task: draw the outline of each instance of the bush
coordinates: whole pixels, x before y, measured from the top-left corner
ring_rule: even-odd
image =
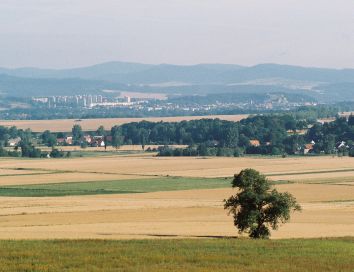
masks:
[[[50,157],[53,158],[60,158],[64,157],[64,152],[60,151],[57,149],[52,149],[52,151],[50,153]]]
[[[20,157],[20,152],[14,151],[8,151],[5,149],[1,147],[0,150],[0,157]]]

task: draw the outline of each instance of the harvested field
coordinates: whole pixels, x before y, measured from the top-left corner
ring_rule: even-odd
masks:
[[[35,175],[45,173],[48,171],[42,170],[34,170],[28,169],[14,168],[12,169],[0,168],[0,179],[3,177],[7,177],[25,175]]]
[[[14,171],[15,175],[7,177],[0,177],[0,185],[21,185],[26,190],[12,193],[16,197],[0,196],[0,238],[9,239],[93,238],[108,239],[130,239],[172,237],[183,238],[224,236],[228,237],[238,235],[232,223],[232,219],[223,209],[223,200],[235,192],[229,186],[229,180],[221,179],[222,183],[213,188],[208,184],[193,181],[192,177],[207,178],[220,177],[229,177],[245,168],[255,168],[270,176],[274,181],[291,181],[291,183],[275,185],[279,190],[291,192],[303,206],[303,212],[294,214],[290,223],[273,233],[273,238],[318,237],[354,236],[354,170],[354,159],[349,157],[337,158],[328,157],[250,158],[161,158],[145,155],[121,156],[83,158],[26,160],[22,159],[1,159],[1,171]],[[64,197],[25,197],[31,189],[41,189],[50,190],[49,195],[71,195]],[[16,175],[17,171],[24,171],[22,175]],[[48,192],[38,191],[43,196]],[[27,184],[40,184],[34,187]],[[186,183],[181,187],[181,180]],[[145,193],[128,193],[132,191]],[[181,177],[174,180],[173,176]]]
[[[85,196],[42,198],[14,198],[2,197],[1,202],[1,214],[3,219],[0,223],[0,238],[10,238],[23,239],[34,238],[38,239],[47,238],[89,238],[122,239],[156,238],[161,236],[186,238],[190,237],[235,236],[237,232],[232,225],[232,220],[222,208],[222,200],[232,194],[232,189],[213,189],[211,190],[195,190],[138,194]],[[350,215],[354,214],[354,201],[346,201],[333,203],[324,201],[353,198],[354,187],[350,191],[344,186],[318,185],[308,184],[299,186],[287,185],[278,185],[278,189],[289,191],[297,197],[303,206],[303,212],[295,214],[291,222],[272,234],[274,238],[354,236],[354,218]],[[317,191],[318,195],[311,197],[311,192]]]
[[[301,182],[335,182],[350,182],[354,176],[354,158],[345,157],[341,158],[323,157],[266,158],[208,158],[176,157],[172,158],[162,157],[156,157],[146,154],[132,156],[113,156],[58,159],[2,159],[0,170],[17,172],[28,171],[30,175],[21,175],[10,177],[0,177],[0,185],[32,184],[102,180],[114,180],[131,178],[176,176],[183,177],[204,177],[208,178],[225,177],[230,177],[245,168],[254,168],[269,176],[273,180]],[[52,174],[45,175],[42,171],[57,172],[56,176]],[[33,175],[37,171],[39,175]]]
[[[70,132],[74,124],[78,124],[82,127],[84,131],[95,131],[101,125],[108,129],[116,125],[121,125],[127,123],[143,121],[144,120],[152,122],[158,122],[162,121],[167,122],[178,122],[186,120],[190,120],[211,119],[218,118],[223,120],[234,121],[239,121],[243,119],[248,117],[248,115],[212,115],[208,116],[191,116],[169,117],[159,117],[137,118],[112,118],[90,119],[84,119],[80,120],[70,119],[42,120],[0,120],[0,126],[15,126],[21,129],[30,129],[34,132],[42,132],[46,130],[49,130],[53,132]]]
[[[254,168],[271,177],[273,179],[278,178],[282,180],[286,180],[292,177],[301,180],[303,175],[308,179],[314,179],[319,175],[328,175],[331,173],[335,173],[336,178],[354,176],[354,159],[349,157],[338,158],[328,157],[297,157],[281,158],[277,157],[271,158],[267,157],[243,158],[231,158],[211,157],[205,158],[183,157],[155,157],[151,155],[137,155],[132,157],[126,156],[96,157],[84,158],[58,159],[36,159],[32,160],[14,159],[5,159],[1,160],[1,168],[5,168],[10,169],[19,168],[35,170],[38,169],[96,173],[133,175],[158,176],[205,177],[230,177],[244,168]]]

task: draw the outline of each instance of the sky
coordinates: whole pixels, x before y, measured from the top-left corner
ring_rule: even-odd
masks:
[[[262,63],[275,63],[318,67],[341,68],[354,68],[354,0],[167,0],[0,0],[0,67],[21,67],[25,66],[55,68],[64,68],[84,66],[109,61],[125,61],[157,64],[162,63],[180,64],[213,63],[230,63],[250,66]]]

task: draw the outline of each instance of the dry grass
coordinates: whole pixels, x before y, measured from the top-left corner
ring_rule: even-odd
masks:
[[[154,122],[164,121],[167,122],[178,122],[186,120],[196,120],[203,119],[218,118],[224,120],[235,121],[239,121],[243,119],[248,117],[248,115],[213,115],[209,116],[192,116],[170,117],[159,117],[137,118],[112,118],[90,119],[84,119],[80,120],[71,119],[49,120],[4,120],[0,121],[0,126],[16,126],[17,128],[24,129],[30,128],[33,132],[42,132],[45,130],[49,130],[53,132],[68,132],[72,130],[73,125],[78,124],[82,126],[83,130],[88,131],[95,131],[99,126],[103,125],[106,129],[110,129],[112,126],[119,125],[132,122],[138,122],[144,120]]]

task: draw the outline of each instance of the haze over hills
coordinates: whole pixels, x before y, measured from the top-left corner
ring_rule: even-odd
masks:
[[[108,62],[91,66],[85,67],[66,69],[19,68],[12,69],[0,68],[0,73],[19,77],[42,78],[77,78],[103,80],[118,81],[124,83],[137,83],[141,84],[148,83],[159,83],[171,80],[176,81],[180,80],[195,84],[216,83],[233,83],[242,82],[246,80],[253,80],[261,78],[280,78],[296,80],[318,81],[323,82],[354,82],[354,69],[336,69],[304,67],[287,65],[271,64],[261,64],[250,67],[230,64],[211,64],[181,65],[161,64],[157,65],[123,62]]]
[[[276,92],[305,92],[319,100],[329,101],[354,100],[354,69],[341,69],[309,68],[296,66],[273,64],[262,64],[250,67],[228,64],[201,64],[188,66],[164,64],[157,65],[122,62],[109,62],[91,66],[78,68],[62,69],[20,68],[14,69],[0,68],[0,92],[14,96],[31,96],[69,94],[98,93],[105,89],[127,90],[145,92],[158,92],[188,94],[247,92],[263,93]]]

